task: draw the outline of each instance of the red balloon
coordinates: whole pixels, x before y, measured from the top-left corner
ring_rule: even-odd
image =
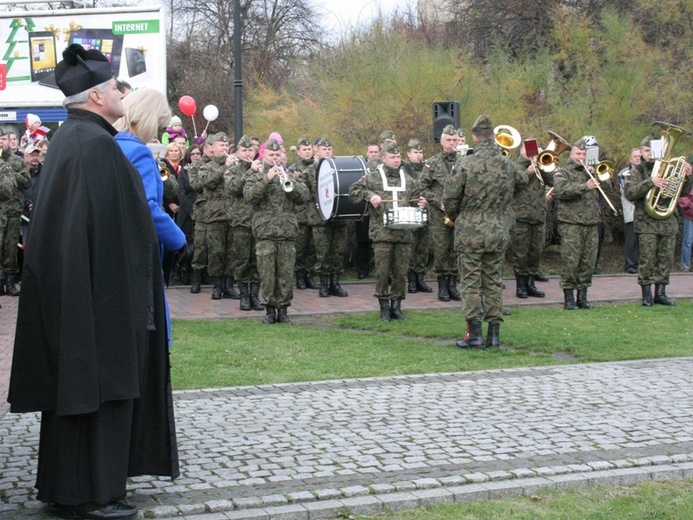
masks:
[[[188,116],[193,116],[196,111],[196,103],[194,99],[190,96],[185,95],[181,97],[178,104],[180,109],[182,113]]]

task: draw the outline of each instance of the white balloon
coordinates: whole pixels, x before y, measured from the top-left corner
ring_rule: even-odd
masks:
[[[213,105],[206,105],[203,111],[203,115],[205,119],[209,121],[213,121],[217,119],[219,112],[217,107]]]

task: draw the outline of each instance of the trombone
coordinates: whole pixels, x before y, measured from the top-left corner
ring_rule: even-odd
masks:
[[[590,171],[587,166],[582,160],[580,163],[589,176],[596,184],[596,186],[600,193],[611,209],[613,211],[614,215],[618,215],[618,212],[606,194],[601,187],[600,182]],[[596,166],[595,171],[599,176]],[[610,179],[610,176],[605,179],[606,180]],[[608,163],[608,160],[603,162]],[[598,166],[603,163],[599,163]],[[613,168],[612,173],[613,175]]]

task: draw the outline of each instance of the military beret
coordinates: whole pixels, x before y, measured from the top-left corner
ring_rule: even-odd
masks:
[[[453,125],[446,125],[442,131],[442,134],[445,135],[454,135],[456,134],[455,129]]]
[[[487,114],[483,114],[478,117],[473,125],[472,131],[479,130],[484,130],[493,129],[493,126],[491,122],[490,116]]]
[[[457,135],[460,137],[465,137],[465,133],[463,129],[462,128],[458,128],[456,131]]]
[[[307,136],[302,136],[298,139],[297,144],[297,146],[311,146],[311,142]]]
[[[318,146],[327,147],[332,147],[332,143],[331,142],[328,138],[324,137],[325,138],[321,138],[317,144]]]
[[[650,135],[649,135],[642,139],[640,146],[650,146],[650,142],[652,138]]]
[[[254,145],[253,144],[251,137],[247,135],[243,135],[239,141],[237,146],[241,146],[246,148],[250,148]]]
[[[578,148],[582,150],[584,150],[588,147],[587,146],[583,138],[579,138],[575,143],[574,142],[572,146]]]
[[[380,139],[383,140],[389,140],[396,141],[396,137],[393,131],[389,130],[385,131],[380,134]]]
[[[386,141],[383,145],[382,150],[386,153],[395,154],[399,154],[400,152],[398,145],[394,142],[390,141]]]
[[[419,140],[417,139],[412,139],[408,141],[407,150],[411,150],[414,149],[418,150],[422,150],[422,146]]]
[[[213,134],[207,138],[206,143],[211,145],[217,142],[228,142],[228,137],[226,133],[224,132],[218,132],[220,133]]]
[[[0,126],[0,136],[3,136],[8,134],[8,130],[3,126]]]
[[[281,144],[278,141],[274,139],[270,139],[266,144],[265,146],[265,150],[276,151],[280,151],[282,147],[281,148]]]
[[[55,75],[56,83],[66,97],[72,96],[101,84],[113,78],[113,74],[108,59],[100,52],[94,49],[85,50],[80,44],[71,44],[63,53],[63,60],[58,63],[55,69]]]

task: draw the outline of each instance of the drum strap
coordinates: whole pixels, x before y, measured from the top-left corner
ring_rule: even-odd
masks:
[[[380,164],[377,168],[380,174],[383,185],[383,190],[388,191],[392,193],[393,206],[394,210],[398,208],[398,198],[397,193],[406,191],[406,182],[405,177],[404,170],[400,168],[399,172],[400,178],[400,187],[391,187],[388,182],[387,177],[384,170],[384,165]]]

